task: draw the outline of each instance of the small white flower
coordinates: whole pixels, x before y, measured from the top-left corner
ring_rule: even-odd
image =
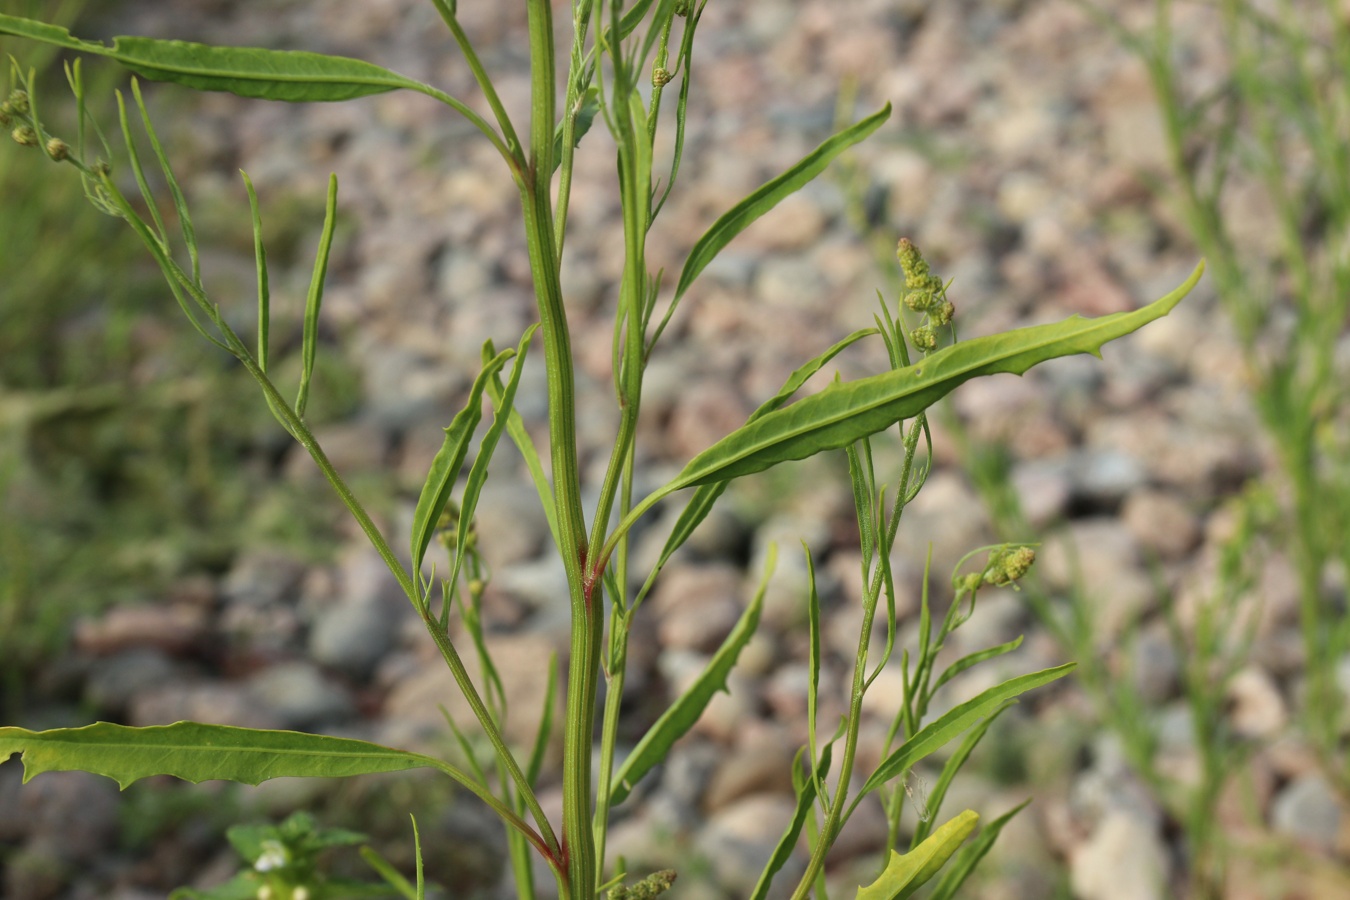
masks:
[[[274,839],[269,839],[262,842],[262,852],[254,865],[256,871],[266,872],[286,867],[290,861],[290,854],[282,842]]]
[[[304,886],[296,886],[292,892],[292,900],[310,900],[310,891]]]

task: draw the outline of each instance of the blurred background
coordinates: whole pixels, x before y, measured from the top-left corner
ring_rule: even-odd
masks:
[[[735,241],[693,288],[649,371],[639,454],[652,486],[739,423],[800,363],[873,318],[877,289],[896,303],[895,240],[909,236],[950,284],[960,336],[1134,308],[1173,289],[1203,255],[1209,274],[1177,311],[1104,351],[966,385],[934,413],[933,475],[903,521],[897,556],[900,641],[913,641],[928,546],[936,599],[966,551],[999,540],[1042,540],[1038,569],[1021,590],[984,594],[953,655],[1027,635],[982,678],[953,685],[951,705],[1002,678],[1076,659],[1076,677],[1028,697],[997,721],[944,806],[995,815],[1035,798],[1005,830],[968,894],[980,898],[1312,898],[1350,896],[1346,691],[1350,688],[1346,587],[1350,553],[1350,14],[1342,3],[953,0],[710,0],[700,32],[681,178],[649,241],[649,266],[674,271],[698,235],[725,209],[828,137],[834,124],[892,102],[896,113],[874,137]],[[457,709],[450,680],[397,587],[305,455],[276,425],[240,367],[194,335],[131,233],[87,204],[76,174],[6,140],[0,163],[0,722],[38,729],[107,720],[142,725],[185,720],[322,731],[437,752],[456,752],[435,704]],[[148,103],[189,197],[212,295],[243,334],[255,316],[252,238],[240,168],[257,184],[271,268],[277,367],[299,371],[300,321],[330,170],[342,184],[310,420],[334,464],[401,547],[426,469],[477,368],[483,339],[512,345],[535,316],[515,188],[475,130],[425,97],[392,93],[338,105],[285,105],[148,85]],[[845,467],[842,458],[811,460],[735,483],[719,512],[669,567],[633,637],[623,739],[632,744],[736,623],[769,543],[782,547],[761,634],[705,718],[616,817],[610,849],[638,867],[677,866],[679,897],[745,896],[793,808],[789,764],[806,731],[805,561],[788,548],[810,546],[826,593],[826,683],[842,698],[857,636],[859,559]],[[0,894],[12,899],[161,897],[176,885],[211,886],[239,867],[223,829],[308,809],[325,825],[361,828],[398,865],[410,862],[406,812],[417,810],[430,876],[455,897],[511,897],[499,825],[470,798],[412,776],[238,787],[145,781],[120,794],[111,780],[63,772],[24,785],[14,761],[0,767]],[[358,55],[483,105],[432,6],[412,0],[181,0],[60,3],[0,0],[0,10],[68,24],[82,38],[135,34]],[[566,585],[520,460],[505,448],[479,510],[479,540],[493,571],[485,613],[514,707],[537,710],[546,689],[541,658],[567,646]],[[598,128],[580,147],[563,279],[577,358],[583,464],[598,484],[613,423],[610,331],[623,252],[610,146]],[[523,6],[463,0],[459,14],[517,123],[528,119]],[[829,877],[843,897],[870,875],[886,834],[880,811],[861,806],[831,858]],[[74,129],[58,55],[6,37],[0,49],[36,71],[46,118]],[[86,60],[90,105],[114,143],[120,70]],[[536,353],[517,404],[532,429],[545,425],[543,369]],[[880,678],[867,701],[883,732],[903,686]],[[846,378],[885,366],[879,343],[838,361]],[[665,535],[658,526],[637,537],[637,559],[653,558]],[[353,854],[333,857],[335,871],[361,871]]]

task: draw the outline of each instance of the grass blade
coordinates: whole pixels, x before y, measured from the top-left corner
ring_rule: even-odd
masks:
[[[698,678],[651,727],[628,756],[614,777],[611,788],[611,807],[625,800],[632,788],[650,769],[665,758],[674,742],[692,727],[717,691],[727,689],[727,678],[740,653],[757,629],[769,578],[776,564],[776,550],[771,546],[767,556],[765,572],[755,596],[731,632]]]

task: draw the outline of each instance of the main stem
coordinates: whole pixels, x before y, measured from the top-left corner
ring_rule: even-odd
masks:
[[[551,459],[559,548],[568,579],[572,626],[564,732],[562,853],[566,876],[559,893],[570,900],[591,900],[596,891],[595,847],[591,829],[592,807],[591,763],[602,622],[600,605],[592,596],[597,586],[584,583],[587,564],[586,528],[580,498],[580,482],[576,442],[573,361],[559,274],[559,259],[551,199],[556,113],[556,77],[550,0],[529,0],[527,7],[531,58],[531,120],[529,166],[520,183],[529,254],[543,336],[548,384],[548,407]]]

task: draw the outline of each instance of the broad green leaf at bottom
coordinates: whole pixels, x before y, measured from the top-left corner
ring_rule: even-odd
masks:
[[[87,726],[36,732],[16,727],[0,727],[0,762],[19,752],[24,765],[24,782],[44,772],[80,770],[113,778],[122,789],[140,779],[155,775],[170,775],[195,783],[216,779],[255,785],[277,777],[338,777],[442,766],[431,758],[359,740],[286,731],[264,730],[187,722],[138,728],[102,722]]]

